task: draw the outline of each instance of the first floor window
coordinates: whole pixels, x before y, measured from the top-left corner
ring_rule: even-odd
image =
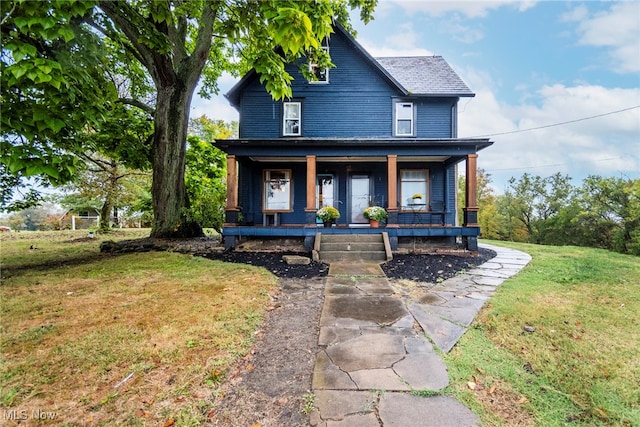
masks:
[[[413,126],[414,118],[413,107],[413,103],[397,102],[395,105],[395,117],[396,123],[395,132],[396,136],[413,136],[414,132]]]
[[[400,176],[401,180],[400,189],[401,204],[403,209],[425,209],[428,205],[428,181],[429,171],[426,169],[415,169],[411,170],[400,170]]]
[[[291,170],[264,170],[264,192],[263,196],[264,204],[264,211],[291,211]]]
[[[301,136],[301,102],[285,102],[283,105],[284,108],[283,113],[283,136]]]

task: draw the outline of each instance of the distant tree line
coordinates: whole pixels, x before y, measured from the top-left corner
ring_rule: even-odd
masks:
[[[481,237],[491,239],[525,242],[547,245],[570,245],[596,247],[627,254],[640,255],[640,181],[627,178],[607,178],[593,175],[583,180],[582,185],[578,187],[572,186],[570,177],[559,173],[546,177],[536,176],[526,173],[517,179],[512,177],[504,194],[496,195],[490,187],[491,175],[480,168],[477,173],[479,218]],[[459,192],[464,190],[465,178],[461,177],[459,184]],[[464,204],[464,197],[459,197],[460,202]]]

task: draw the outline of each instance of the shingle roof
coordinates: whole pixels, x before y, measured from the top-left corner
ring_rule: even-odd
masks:
[[[416,95],[452,95],[468,97],[474,96],[474,94],[441,56],[423,56],[419,57],[388,57],[374,58],[378,63],[399,83],[411,94]]]

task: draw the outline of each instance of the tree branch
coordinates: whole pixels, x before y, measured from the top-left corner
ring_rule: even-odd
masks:
[[[155,113],[155,109],[144,103],[136,99],[128,98],[120,98],[117,102],[127,105],[131,105],[136,107],[153,116]]]
[[[205,1],[203,5],[202,15],[198,23],[198,33],[195,42],[195,47],[193,52],[186,62],[186,75],[184,75],[190,85],[195,86],[206,63],[211,48],[214,24],[217,16],[217,10],[220,6],[221,2],[215,2]]]
[[[157,71],[157,64],[154,62],[157,57],[156,53],[140,41],[142,38],[139,30],[134,23],[134,17],[143,22],[144,18],[132,7],[125,2],[121,1],[107,0],[99,0],[98,5],[102,11],[106,14],[123,33],[129,41],[131,45],[138,53],[137,57],[149,72],[157,83],[160,77]]]
[[[118,35],[97,23],[91,16],[85,19],[89,25],[97,30],[105,36],[111,39],[116,42],[120,41]],[[129,43],[122,43],[122,46],[141,63],[144,64],[144,59],[138,51]]]

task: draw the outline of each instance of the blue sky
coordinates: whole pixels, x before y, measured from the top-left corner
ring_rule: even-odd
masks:
[[[373,21],[365,26],[354,16],[352,21],[358,33],[357,39],[373,56],[442,55],[477,95],[472,99],[461,99],[459,106],[459,137],[488,136],[495,142],[493,146],[479,153],[478,165],[491,174],[493,189],[502,194],[510,177],[520,177],[524,172],[545,177],[558,172],[569,175],[577,187],[588,174],[640,179],[640,1],[597,2],[593,1],[396,1],[380,0]],[[238,116],[221,95],[208,100],[194,99],[190,117],[205,115],[216,119],[237,120]],[[221,93],[226,92],[236,80],[225,75],[220,81]],[[580,120],[557,126],[546,126]]]

